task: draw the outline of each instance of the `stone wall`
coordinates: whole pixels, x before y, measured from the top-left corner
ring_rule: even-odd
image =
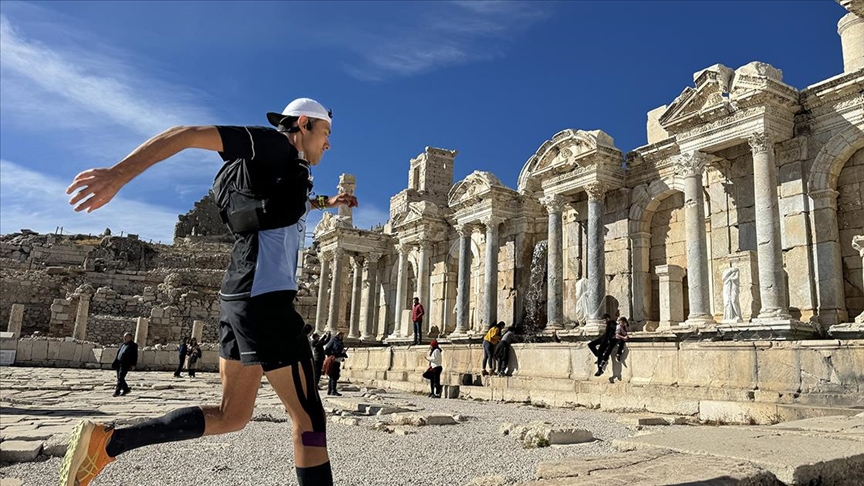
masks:
[[[480,344],[444,345],[442,384],[460,385],[460,397],[490,400],[526,402],[556,406],[580,406],[610,411],[649,412],[698,416],[702,420],[732,423],[775,423],[779,421],[838,413],[855,414],[864,404],[864,341],[829,341],[792,342],[630,342],[623,362],[613,361],[606,372],[612,375],[594,378],[595,360],[585,343],[515,344],[511,362],[516,368],[512,377],[480,377],[483,351]],[[343,377],[382,386],[420,392],[428,389],[428,383],[421,375],[428,365],[425,359],[426,348],[419,347],[354,348],[343,367]],[[473,384],[482,380],[485,386],[466,386],[462,379],[466,374]]]
[[[194,208],[185,214],[179,216],[179,221],[176,223],[174,235],[175,240],[189,236],[215,236],[230,239],[231,235],[226,226],[220,218],[218,208],[213,197],[212,192],[208,192],[208,194],[194,204]]]
[[[119,343],[123,341],[123,337],[126,332],[130,332],[134,335],[136,330],[137,318],[119,317],[108,315],[89,315],[87,326],[86,340],[96,343],[108,344],[113,343]]]

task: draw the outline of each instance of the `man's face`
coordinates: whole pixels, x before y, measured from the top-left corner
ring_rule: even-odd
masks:
[[[312,130],[304,132],[304,140],[303,145],[305,150],[306,160],[313,166],[319,164],[323,156],[324,152],[330,148],[329,138],[331,131],[331,125],[329,121],[317,119],[312,120]]]
[[[413,300],[413,303],[416,304],[414,305],[419,304],[419,299],[414,298],[416,299]]]
[[[341,339],[343,338],[344,334],[343,332],[339,332],[337,335],[338,338]]]
[[[132,340],[132,336],[128,335],[125,335],[124,338],[124,342],[127,343],[131,342]]]

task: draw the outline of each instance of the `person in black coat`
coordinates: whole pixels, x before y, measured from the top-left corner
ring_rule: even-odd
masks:
[[[133,335],[128,331],[124,336],[124,342],[119,349],[116,357],[111,367],[117,371],[117,382],[113,396],[124,395],[128,394],[131,390],[126,381],[125,378],[129,371],[134,369],[137,363],[138,357],[138,346],[133,340]]]
[[[187,338],[183,338],[178,348],[178,353],[179,363],[177,368],[174,374],[174,377],[180,377],[185,363],[188,351],[188,347],[187,344],[188,340]]]

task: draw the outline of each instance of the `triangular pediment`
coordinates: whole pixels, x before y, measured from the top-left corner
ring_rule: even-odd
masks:
[[[453,186],[448,195],[448,203],[451,207],[463,201],[472,199],[485,194],[491,192],[493,187],[506,187],[495,175],[490,172],[484,171],[475,171]]]
[[[707,117],[719,111],[726,115],[724,110],[728,105],[728,95],[731,81],[734,73],[731,69],[718,64],[694,74],[695,88],[687,87],[682,92],[669,106],[667,110],[659,118],[660,125],[667,131],[683,125],[689,126],[692,124],[705,122]]]

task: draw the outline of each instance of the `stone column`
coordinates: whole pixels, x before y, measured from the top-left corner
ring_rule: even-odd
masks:
[[[203,342],[203,334],[204,320],[193,320],[192,336],[199,344]]]
[[[397,244],[396,249],[398,253],[397,281],[396,290],[396,296],[394,304],[394,315],[395,321],[393,331],[389,337],[396,338],[402,337],[402,314],[405,309],[407,297],[406,293],[407,279],[408,254],[410,250],[410,246],[403,244]]]
[[[73,338],[82,341],[86,339],[87,326],[91,294],[87,293],[80,293],[79,301],[73,331]]]
[[[425,241],[418,243],[419,252],[419,256],[417,282],[417,296],[426,311],[424,318],[424,323],[425,331],[421,330],[421,332],[426,332],[427,336],[430,328],[432,304],[430,300],[430,271],[429,267],[430,251],[432,248],[432,243]]]
[[[138,317],[137,320],[134,340],[137,345],[142,348],[147,345],[148,334],[149,332],[149,319],[145,317]]]
[[[605,236],[604,232],[605,194],[608,188],[604,183],[595,183],[585,187],[588,197],[588,261],[587,265],[588,281],[588,306],[586,310],[588,314],[587,324],[588,330],[595,331],[603,328],[605,323],[602,317],[606,312],[605,297],[606,292],[605,269]]]
[[[340,323],[338,321],[340,312],[341,300],[341,290],[344,268],[344,250],[337,248],[333,252],[333,267],[330,290],[329,312],[327,321],[329,330],[334,337],[337,334]]]
[[[471,242],[471,230],[470,226],[460,225],[456,227],[459,236],[459,264],[457,282],[456,327],[452,335],[460,335],[466,333],[468,326],[468,310],[470,299],[469,293],[470,283],[471,250],[470,246]]]
[[[855,71],[864,67],[864,19],[851,11],[839,20],[837,30],[838,34],[841,38],[841,46],[843,58],[844,69],[844,73],[850,73]]]
[[[753,158],[757,251],[761,307],[758,319],[765,320],[790,320],[788,309],[781,242],[779,209],[778,204],[778,178],[775,160],[774,143],[771,135],[766,133],[755,133],[748,140],[752,150]]]
[[[362,291],[363,258],[359,256],[352,256],[353,282],[349,333],[347,337],[352,338],[359,338],[359,324],[361,307]]]
[[[859,253],[859,255],[862,259],[862,277],[864,277],[864,235],[858,235],[853,237],[852,245]],[[864,324],[864,311],[855,318],[855,323],[860,324]]]
[[[562,213],[563,199],[559,194],[540,197],[540,202],[545,208],[548,213],[547,252],[547,319],[546,330],[564,329],[563,314],[563,279],[564,275],[563,258],[563,228]]]
[[[497,322],[497,299],[499,236],[499,225],[503,222],[503,218],[495,216],[491,216],[483,219],[482,223],[486,226],[484,282],[483,323],[484,328],[488,328],[490,324]]]
[[[361,340],[366,341],[375,341],[375,312],[377,305],[376,299],[377,275],[378,262],[383,254],[379,253],[369,253],[363,262],[364,280],[363,284],[366,294],[364,301],[365,306],[362,312],[365,317],[365,325],[362,332]]]
[[[684,178],[684,197],[685,228],[687,236],[687,257],[688,289],[690,313],[687,319],[688,326],[696,326],[714,323],[710,307],[710,294],[709,271],[707,248],[707,236],[705,226],[704,200],[702,183],[703,171],[708,162],[708,155],[701,152],[697,151],[679,155],[677,162],[678,168]]]
[[[816,288],[818,296],[818,303],[817,312],[819,321],[826,330],[829,326],[845,322],[849,318],[845,303],[845,294],[842,264],[842,254],[837,217],[837,202],[838,192],[830,189],[810,192],[809,196],[811,201],[811,227],[813,232],[812,239],[815,250],[815,258]]]
[[[659,278],[659,299],[660,321],[657,331],[668,330],[676,327],[684,320],[683,309],[683,283],[684,271],[681,267],[674,265],[657,265],[656,272]]]
[[[13,334],[14,339],[18,339],[20,336],[23,324],[23,320],[25,307],[23,304],[12,304],[8,324],[7,331]]]
[[[635,325],[643,324],[647,321],[649,314],[649,307],[651,300],[651,279],[650,272],[648,268],[650,256],[651,238],[651,234],[647,232],[638,232],[630,235],[631,242],[632,268],[633,279],[632,281],[633,305],[631,330],[639,329]]]
[[[330,261],[332,258],[332,254],[328,252],[320,252],[318,256],[321,268],[320,271],[318,295],[316,313],[316,321],[315,328],[318,333],[322,333],[325,329],[325,323],[327,316],[327,295],[329,290],[330,276]]]

